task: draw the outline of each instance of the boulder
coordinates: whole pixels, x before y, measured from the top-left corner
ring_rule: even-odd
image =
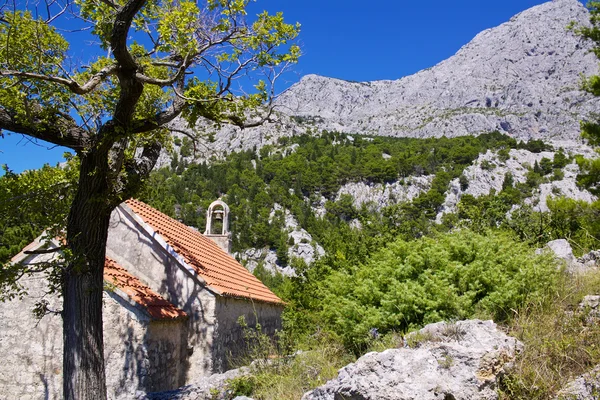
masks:
[[[510,337],[498,330],[496,324],[491,321],[470,320],[453,323],[443,322],[429,325],[417,332],[407,336],[405,348],[391,349],[379,353],[375,352],[369,353],[339,371],[338,377],[318,388],[305,394],[301,400],[402,400],[406,399],[433,400],[452,400],[497,399],[496,388],[498,379],[523,346],[517,339]]]
[[[563,260],[569,264],[573,263],[575,260],[572,249],[569,243],[566,239],[557,239],[547,243],[546,246],[548,248],[554,253],[556,257]]]
[[[220,400],[231,399],[231,395],[228,391],[228,381],[232,379],[250,374],[250,368],[246,367],[230,370],[224,373],[216,374],[196,380],[194,384],[185,386],[178,389],[169,391],[152,393],[138,393],[135,400],[204,400],[208,399],[215,400]]]
[[[592,268],[597,266],[600,262],[600,251],[596,250],[593,250],[588,253],[577,259],[578,262],[588,267]]]
[[[586,319],[586,323],[589,325],[596,324],[600,318],[600,296],[596,295],[588,295],[583,298],[582,302],[578,306],[579,310],[583,312]]]

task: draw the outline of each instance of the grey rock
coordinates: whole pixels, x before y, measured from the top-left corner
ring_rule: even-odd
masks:
[[[364,205],[368,206],[375,211],[380,211],[383,207],[402,202],[411,201],[423,192],[429,190],[434,176],[431,175],[427,176],[412,176],[405,179],[405,180],[382,184],[373,184],[362,182],[347,183],[340,188],[336,196],[337,201],[344,194],[350,194],[354,199],[354,206],[359,209]]]
[[[270,221],[278,215],[283,215],[285,224],[284,227],[288,233],[288,241],[289,245],[288,254],[289,259],[300,258],[308,265],[325,254],[323,247],[314,241],[312,237],[305,229],[301,228],[298,222],[290,211],[282,208],[279,204],[275,204],[273,209],[269,217]],[[264,268],[274,274],[277,272],[285,276],[295,276],[295,270],[288,266],[281,266],[277,257],[276,252],[267,248],[261,249],[251,248],[239,253],[235,253],[234,256],[245,264],[246,268],[253,272],[259,263],[263,263]]]
[[[571,274],[583,274],[598,268],[598,265],[600,261],[600,251],[592,251],[579,258],[575,258],[571,247],[567,240],[563,239],[558,239],[547,243],[545,247],[536,250],[536,253],[539,254],[546,250],[552,252],[556,258],[563,261],[567,272]]]
[[[223,400],[231,398],[228,392],[227,381],[238,377],[250,374],[250,368],[246,367],[241,368],[230,370],[224,373],[218,374],[214,374],[208,377],[200,378],[193,384],[182,387],[178,389],[169,391],[152,393],[138,393],[135,400],[204,400],[208,399]]]
[[[600,251],[596,250],[593,250],[588,253],[577,259],[578,262],[590,267],[594,267],[598,265],[600,262]]]
[[[463,172],[468,184],[466,189],[462,191],[458,179],[453,180],[450,184],[443,204],[435,220],[440,224],[443,214],[456,212],[458,203],[464,194],[469,194],[478,197],[490,194],[493,189],[497,193],[501,191],[504,180],[508,172],[512,175],[515,183],[526,183],[528,170],[537,162],[539,163],[543,158],[553,159],[555,152],[532,153],[531,151],[511,149],[507,160],[501,160],[496,152],[488,151],[478,157],[471,166],[467,167]],[[564,176],[561,180],[543,184],[533,192],[533,196],[525,200],[525,204],[531,205],[535,211],[548,212],[547,199],[562,196],[590,203],[598,198],[588,191],[577,186],[577,177],[579,170],[577,163],[571,163],[562,169]],[[579,152],[584,152],[587,156],[598,157],[581,147]]]
[[[380,353],[369,353],[339,371],[338,377],[318,388],[305,394],[302,400],[336,400],[340,399],[381,400],[406,400],[410,399],[433,400],[453,399],[457,400],[488,399],[497,399],[496,388],[497,380],[523,346],[519,341],[502,333],[492,321],[469,320],[456,322],[452,324],[444,322],[428,325],[412,337],[412,341],[423,340],[416,348],[389,349]]]
[[[600,366],[596,366],[593,370],[576,378],[565,386],[557,395],[556,400],[597,400],[600,396]]]
[[[581,91],[579,74],[591,75],[598,72],[598,61],[588,51],[591,46],[566,28],[571,21],[586,25],[589,13],[578,0],[549,1],[520,13],[504,24],[482,32],[450,58],[433,67],[396,81],[351,82],[309,74],[279,97],[278,103],[287,114],[302,117],[306,124],[316,128],[352,133],[365,133],[377,135],[420,137],[460,136],[498,130],[520,139],[577,139],[579,135],[579,120],[596,110],[600,100]]]
[[[556,257],[570,264],[576,261],[571,247],[569,243],[566,239],[558,239],[547,243],[546,246],[549,249],[554,253]]]
[[[600,107],[600,99],[580,90],[580,73],[587,76],[598,73],[598,61],[590,51],[592,45],[565,28],[573,21],[583,26],[588,23],[589,13],[578,0],[555,0],[534,7],[519,14],[500,26],[483,31],[451,57],[432,67],[401,79],[369,82],[352,82],[308,74],[278,97],[274,121],[255,128],[242,130],[228,125],[219,128],[208,122],[200,122],[191,130],[180,118],[172,123],[173,129],[193,131],[206,137],[205,146],[199,146],[196,159],[219,158],[230,152],[256,148],[275,143],[281,137],[317,132],[323,129],[351,133],[405,137],[431,137],[472,135],[498,130],[519,139],[546,139],[566,148],[579,148],[580,121],[589,117]],[[169,156],[161,158],[161,166],[168,162]]]
[[[584,308],[597,309],[600,305],[600,296],[596,295],[587,295],[589,296],[585,296],[581,303],[579,305],[580,308]]]
[[[578,307],[580,312],[582,312],[585,317],[587,325],[597,324],[600,317],[600,296],[596,295],[589,295],[584,297],[584,298]]]

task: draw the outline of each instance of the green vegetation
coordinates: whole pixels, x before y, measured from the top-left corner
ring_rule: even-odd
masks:
[[[77,176],[77,167],[76,160],[71,160],[64,168],[45,166],[39,170],[27,171],[21,174],[15,174],[4,165],[5,174],[0,179],[0,300],[7,299],[23,294],[17,278],[35,271],[45,270],[40,266],[35,267],[31,270],[7,264],[10,259],[45,230],[52,237],[63,234],[65,223]]]
[[[524,204],[540,184],[561,178],[562,170],[572,160],[561,150],[528,168],[526,183],[517,183],[511,174],[505,175],[501,191],[478,197],[463,194],[456,213],[445,215],[440,225],[433,222],[452,179],[457,178],[464,190],[469,185],[463,170],[489,148],[496,152],[500,161],[508,159],[510,148],[524,148],[537,152],[549,150],[543,143],[524,144],[497,133],[473,137],[430,139],[371,138],[328,132],[319,135],[284,138],[276,146],[229,155],[226,160],[187,166],[174,156],[171,166],[151,173],[141,199],[189,225],[204,227],[206,206],[219,195],[231,206],[234,250],[266,246],[276,251],[280,264],[292,266],[298,275],[290,278],[268,272],[260,262],[254,273],[289,304],[284,314],[284,331],[275,344],[258,331],[247,331],[248,354],[245,360],[271,359],[254,366],[252,376],[230,381],[231,393],[248,395],[260,399],[294,399],[336,375],[336,370],[367,351],[414,344],[420,338],[406,334],[430,322],[471,318],[493,318],[531,346],[531,352],[524,353],[517,370],[502,383],[503,399],[532,398],[547,399],[559,385],[537,383],[536,357],[548,356],[554,362],[543,365],[545,379],[556,381],[552,374],[561,374],[564,380],[584,370],[566,362],[558,363],[573,342],[590,354],[584,365],[597,361],[592,348],[585,347],[597,336],[581,336],[581,317],[564,320],[554,308],[571,309],[585,291],[563,274],[547,255],[535,255],[534,249],[555,238],[568,238],[578,255],[600,246],[600,201],[590,204],[560,197],[547,201],[550,211],[541,213]],[[379,211],[369,203],[357,208],[351,195],[336,196],[341,186],[350,182],[383,183],[428,174],[432,185],[410,202],[399,202]],[[283,209],[287,209],[325,250],[327,254],[309,266],[301,260],[288,257],[288,249],[295,244],[288,237]],[[0,235],[4,252],[8,255],[40,231],[45,220],[17,213]],[[63,182],[65,177],[50,167],[23,175],[6,174],[0,181],[2,188],[33,186],[34,176],[52,173]],[[564,327],[551,350],[536,333],[548,331],[553,323]],[[47,189],[27,195],[58,196],[67,200],[70,191],[49,181]],[[450,366],[454,360],[446,359],[439,365]],[[314,206],[322,206],[322,214],[316,214]],[[350,222],[358,222],[361,228],[352,228]],[[21,225],[31,227],[20,235]],[[174,145],[184,147],[185,139]],[[483,168],[497,168],[491,163]]]
[[[360,264],[345,270],[334,271],[326,278],[321,286],[322,300],[320,313],[323,321],[329,329],[341,338],[344,344],[360,353],[369,343],[369,331],[374,327],[381,333],[413,330],[426,324],[443,320],[467,319],[480,314],[500,322],[506,321],[520,305],[535,301],[554,286],[558,273],[557,267],[548,255],[535,255],[531,248],[503,233],[490,232],[484,235],[465,230],[459,230],[448,234],[440,234],[412,241],[396,240],[373,254],[364,265]]]
[[[508,149],[518,147],[515,140],[498,133],[494,133],[473,137],[429,139],[416,139],[368,138],[324,131],[319,137],[305,136],[281,139],[279,144],[283,150],[270,146],[263,147],[258,153],[251,151],[232,154],[223,162],[203,163],[182,169],[176,164],[152,174],[140,199],[189,225],[200,227],[204,226],[204,211],[212,199],[223,196],[232,209],[233,250],[265,246],[279,248],[288,238],[282,239],[283,215],[276,212],[274,218],[269,218],[275,202],[291,211],[303,227],[325,246],[333,240],[328,249],[339,250],[333,231],[345,231],[348,227],[341,222],[357,218],[371,218],[365,210],[355,210],[350,196],[343,196],[336,202],[335,195],[342,185],[349,182],[380,183],[394,181],[399,177],[435,175],[431,189],[417,198],[413,204],[406,204],[395,210],[388,210],[390,229],[405,230],[409,238],[420,228],[405,225],[392,228],[394,215],[402,219],[418,220],[427,225],[422,217],[431,218],[442,203],[450,180],[460,176],[464,168],[472,163],[480,153],[490,149]],[[321,195],[329,200],[325,206],[328,212],[324,220],[316,220],[311,203]]]
[[[525,351],[517,360],[515,366],[503,380],[500,399],[532,399],[547,400],[554,399],[557,391],[564,387],[566,383],[575,377],[581,375],[600,363],[600,325],[590,317],[590,309],[579,309],[577,306],[585,295],[600,293],[600,274],[595,271],[584,275],[568,277],[563,276],[550,292],[538,301],[522,305],[507,327],[510,333],[524,343]]]

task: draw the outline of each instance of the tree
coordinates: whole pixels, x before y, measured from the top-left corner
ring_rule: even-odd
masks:
[[[156,162],[162,147],[169,143],[168,123],[181,114],[193,127],[201,116],[211,121],[231,123],[243,128],[260,124],[270,117],[275,82],[285,68],[299,58],[300,50],[293,42],[299,31],[299,25],[286,25],[281,14],[260,13],[252,23],[247,21],[246,8],[250,0],[220,0],[165,2],[158,0],[77,0],[73,3],[49,0],[44,3],[12,2],[0,7],[0,129],[69,148],[76,152],[80,162],[78,182],[66,222],[65,247],[70,255],[61,270],[62,313],[64,330],[63,387],[65,399],[106,399],[103,354],[102,308],[103,273],[109,218],[114,208],[124,200],[136,194]],[[69,50],[70,45],[94,39],[87,65],[80,64]],[[240,79],[255,79],[255,93],[239,95],[234,84]]]
[[[575,32],[581,36],[591,41],[592,45],[592,52],[600,59],[600,1],[590,1],[586,4],[590,12],[590,26],[579,26],[575,27]],[[582,172],[578,177],[578,183],[591,189],[594,193],[598,193],[600,182],[600,159],[587,160],[579,159],[578,163]],[[587,139],[592,146],[600,146],[600,117],[597,115],[590,120],[582,121],[581,126],[582,132],[582,136]],[[600,76],[595,75],[590,77],[585,78],[583,82],[583,89],[595,96],[600,96]]]

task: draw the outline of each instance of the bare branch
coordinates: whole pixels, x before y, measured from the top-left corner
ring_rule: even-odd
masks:
[[[51,254],[57,252],[64,251],[67,247],[65,246],[60,246],[60,247],[48,249],[30,250],[24,251],[23,253],[28,255],[33,254]]]
[[[74,80],[61,77],[41,74],[20,71],[8,70],[0,70],[0,76],[5,76],[10,77],[10,76],[28,79],[39,80],[56,83],[67,87],[75,94],[83,95],[88,93],[95,89],[106,77],[115,73],[117,69],[117,66],[112,66],[106,67],[94,75],[82,86]]]

